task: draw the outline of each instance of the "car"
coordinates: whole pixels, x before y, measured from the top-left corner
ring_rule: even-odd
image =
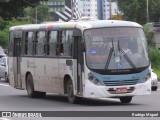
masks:
[[[0,78],[4,78],[5,80],[5,82],[9,82],[8,75],[8,57],[6,56],[4,56],[0,58]]]
[[[152,91],[156,91],[158,88],[158,77],[157,76],[153,71],[152,69],[151,76],[151,89]]]

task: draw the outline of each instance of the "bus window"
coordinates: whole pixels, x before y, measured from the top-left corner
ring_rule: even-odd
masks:
[[[64,46],[63,47],[64,50],[62,51],[64,51],[63,56],[71,56],[72,55],[72,51],[71,47],[72,49],[73,35],[73,30],[65,30],[63,31],[62,32],[62,41],[61,42],[62,46],[60,47]]]
[[[56,50],[57,52],[56,47],[57,43],[58,33],[57,31],[50,31],[49,34],[49,55],[52,56],[56,56]]]
[[[44,55],[44,47],[47,42],[45,31],[40,31],[36,33],[36,45],[35,49],[36,47],[36,51],[35,55]]]
[[[34,36],[33,31],[28,32],[26,33],[25,44],[25,55],[33,55],[33,50]]]

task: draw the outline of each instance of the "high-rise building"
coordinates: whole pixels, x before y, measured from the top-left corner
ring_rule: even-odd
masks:
[[[78,5],[79,10],[82,14],[82,16],[92,17],[100,19],[110,19],[112,15],[116,15],[118,13],[118,9],[117,4],[116,2],[111,2],[111,0],[79,0]]]
[[[80,12],[83,17],[92,17],[97,18],[97,0],[79,0],[78,3],[78,8]]]
[[[51,20],[55,20],[55,21],[59,20],[66,21],[73,19],[79,18],[80,16],[80,14],[78,10],[78,0],[47,0],[49,1],[44,1],[41,3],[46,4],[47,4],[49,8],[49,11],[51,16]]]
[[[91,17],[101,19],[110,19],[112,15],[116,15],[118,12],[117,3],[115,2],[111,2],[111,0],[49,0],[46,2],[41,2],[48,5],[49,6],[49,10],[52,18],[51,20],[58,20],[67,21],[73,19],[77,19],[81,17]]]

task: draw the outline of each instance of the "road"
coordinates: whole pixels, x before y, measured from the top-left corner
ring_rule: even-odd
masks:
[[[47,94],[46,98],[41,99],[37,98],[36,99],[32,99],[27,96],[27,94],[26,90],[21,90],[15,89],[6,83],[2,81],[0,81],[0,111],[119,111],[119,112],[124,111],[160,111],[160,83],[159,85],[159,89],[156,91],[152,91],[151,95],[141,96],[137,96],[133,97],[132,102],[129,104],[123,104],[117,99],[110,99],[94,100],[90,100],[86,99],[82,100],[80,104],[72,104],[68,103],[67,98],[66,96],[60,96],[52,94]],[[71,116],[73,115],[71,114],[76,114],[71,112],[69,113],[71,117],[65,117],[65,120],[73,120],[76,115]],[[17,118],[0,118],[0,120],[17,120]],[[56,120],[63,119],[63,115],[62,117],[57,117]],[[123,120],[127,120],[127,115],[126,117],[121,117],[121,119],[123,118]],[[51,116],[50,118],[46,117],[48,118],[42,118],[45,120],[51,119]],[[106,118],[100,117],[99,120],[103,119],[106,120]],[[96,116],[96,112],[94,113],[90,113],[94,115],[92,116]],[[147,117],[147,120],[151,120],[151,117]],[[114,117],[110,117],[110,120],[115,119]],[[37,118],[33,118],[33,120],[40,120]],[[91,120],[93,120],[97,118],[95,117]],[[110,113],[114,115],[114,112]],[[155,120],[158,117],[154,117]],[[81,119],[79,118],[75,118],[79,120]],[[63,112],[65,114],[69,114],[64,112]],[[118,117],[115,117],[119,120]],[[28,120],[27,118],[23,118],[23,119],[27,119]],[[90,114],[89,112],[87,113]],[[82,117],[85,118],[87,117]]]

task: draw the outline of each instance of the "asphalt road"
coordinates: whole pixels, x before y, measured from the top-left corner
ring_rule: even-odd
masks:
[[[126,114],[122,111],[156,111],[160,112],[160,87],[160,83],[158,90],[151,93],[151,95],[141,96],[137,96],[133,97],[132,102],[129,104],[123,104],[117,99],[105,99],[97,100],[83,99],[80,104],[72,104],[68,103],[67,98],[66,96],[60,96],[53,94],[47,94],[46,98],[41,99],[37,98],[36,99],[32,99],[27,96],[27,94],[26,90],[19,90],[14,88],[10,86],[6,83],[2,81],[0,81],[0,110],[1,112],[8,111],[6,112],[15,111],[23,112],[34,111],[52,111],[52,115],[57,113],[53,112],[54,111],[65,111],[63,112],[59,112],[60,116],[62,115],[63,116],[61,117],[49,117],[41,118],[42,120],[51,120],[49,119],[61,120],[65,119],[66,120],[79,120],[84,119],[91,120],[89,119],[95,120],[93,119],[97,120],[97,118],[100,120],[108,120],[106,119],[112,120],[116,120],[114,119],[121,120],[128,120],[128,117],[118,117],[115,115],[120,114]],[[116,116],[114,117],[96,117],[96,115],[98,116],[100,112],[96,112],[97,111],[105,111],[106,113],[104,114],[110,114],[106,111],[116,111],[110,113]],[[89,111],[86,114],[92,114],[89,116],[91,117],[83,117],[83,114],[82,118],[76,117],[76,113],[80,116],[84,111]],[[138,117],[138,120],[144,119],[145,120],[152,120],[156,119],[158,120],[160,117],[156,118],[158,117],[151,118],[153,117],[149,117],[141,118],[143,117]],[[0,118],[0,120],[16,120],[23,119],[21,118],[16,118],[18,117],[12,118],[6,118],[2,117],[4,118]],[[81,113],[71,112],[68,113],[67,111],[82,111]],[[137,118],[137,117],[133,117],[129,116],[130,120]],[[39,120],[40,118],[32,118],[34,120]],[[66,117],[65,118],[66,114],[70,116],[71,117]],[[23,118],[25,120],[25,119],[29,120],[31,118]],[[90,111],[94,111],[96,111],[94,112],[90,112]],[[158,113],[159,115],[157,116],[160,116],[160,113]],[[64,113],[65,115],[64,117],[63,115]],[[94,118],[92,116],[93,114]]]

